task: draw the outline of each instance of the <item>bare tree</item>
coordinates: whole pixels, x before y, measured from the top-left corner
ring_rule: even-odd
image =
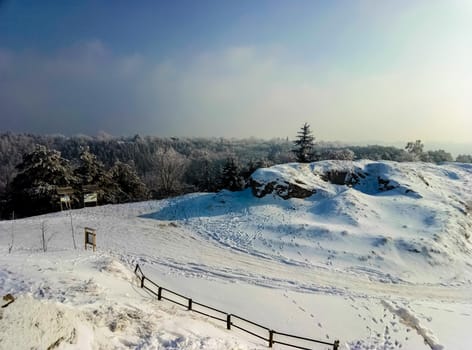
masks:
[[[11,240],[8,251],[10,255],[14,246],[14,232],[15,214],[13,210],[12,217],[11,234]]]
[[[156,170],[158,181],[158,192],[163,195],[170,195],[179,193],[182,189],[183,186],[182,179],[188,164],[186,157],[176,151],[171,147],[158,150],[154,156],[154,163]]]
[[[55,235],[54,233],[48,236],[47,234],[48,230],[47,222],[43,220],[42,220],[40,224],[41,235],[40,238],[42,248],[43,252],[47,252],[49,242],[50,242]]]

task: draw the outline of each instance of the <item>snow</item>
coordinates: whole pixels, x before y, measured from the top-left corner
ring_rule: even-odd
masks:
[[[73,249],[69,214],[65,212],[0,223],[0,295],[11,293],[17,300],[0,311],[0,348],[11,349],[49,348],[72,349],[266,349],[267,343],[237,330],[226,330],[226,325],[154,297],[140,288],[132,271],[138,262],[147,276],[167,288],[192,298],[196,301],[251,320],[274,330],[331,342],[339,338],[342,349],[469,349],[472,339],[469,328],[472,321],[472,245],[471,240],[472,166],[450,162],[442,165],[366,161],[346,162],[325,161],[306,165],[293,163],[259,170],[253,175],[259,183],[296,181],[317,192],[309,198],[283,200],[275,194],[256,199],[250,191],[195,194],[165,200],[73,210],[72,215],[76,242],[83,242],[83,227],[97,228],[97,252]],[[369,174],[353,186],[337,185],[324,181],[321,174],[334,170],[354,169]],[[42,253],[40,239],[42,223],[46,230],[49,251]],[[378,178],[388,180],[393,190],[379,189]],[[12,229],[15,235],[12,253],[8,254]]]

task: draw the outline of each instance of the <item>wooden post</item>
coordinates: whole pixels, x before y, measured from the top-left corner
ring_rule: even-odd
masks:
[[[86,250],[88,245],[92,245],[94,253],[96,249],[96,230],[94,229],[85,227],[84,231],[85,235],[85,250]]]
[[[269,332],[269,348],[272,348],[273,344],[273,338],[274,332],[275,331],[271,330]]]
[[[193,303],[191,298],[189,299],[188,300],[188,310],[192,310],[192,303]]]
[[[230,330],[231,328],[231,314],[227,314],[227,329]]]
[[[144,288],[144,282],[145,278],[144,274],[141,278],[141,288]]]
[[[339,340],[336,340],[333,345],[333,350],[338,350],[339,348],[339,344],[340,344]]]
[[[162,287],[159,287],[158,290],[158,300],[160,301],[162,298]]]
[[[135,275],[137,271],[139,266],[137,263],[134,271]]]

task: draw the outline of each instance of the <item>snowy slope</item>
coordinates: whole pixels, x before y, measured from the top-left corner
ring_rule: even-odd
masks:
[[[327,161],[307,165],[289,164],[258,170],[253,176],[260,183],[275,181],[301,184],[316,193],[306,199],[284,199],[274,193],[256,199],[250,189],[236,193],[194,194],[167,200],[82,209],[71,212],[76,238],[82,251],[83,227],[95,227],[98,233],[98,253],[73,251],[69,217],[66,212],[0,223],[0,293],[17,295],[20,299],[1,311],[0,348],[27,348],[51,344],[58,340],[61,348],[255,349],[266,347],[263,342],[237,331],[227,331],[224,326],[168,304],[155,301],[136,286],[130,271],[138,261],[146,274],[161,284],[201,302],[250,319],[274,329],[325,340],[340,339],[343,349],[469,349],[472,339],[469,329],[472,319],[472,222],[469,204],[472,200],[472,169],[471,165],[376,162],[339,162]],[[331,184],[324,175],[335,169],[342,171],[349,169],[365,174],[352,186]],[[45,223],[50,238],[48,253],[40,252],[40,224]],[[7,254],[12,231],[14,238],[13,253]]]

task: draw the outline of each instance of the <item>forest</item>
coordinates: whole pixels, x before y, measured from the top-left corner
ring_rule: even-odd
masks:
[[[388,146],[371,145],[365,146],[350,146],[339,143],[315,141],[306,123],[294,140],[276,138],[269,140],[256,139],[194,138],[166,138],[150,136],[115,137],[105,134],[93,137],[84,135],[75,136],[20,134],[8,132],[0,134],[0,216],[4,219],[34,215],[61,210],[59,188],[69,188],[71,193],[71,207],[78,208],[84,206],[83,195],[92,188],[98,195],[98,204],[119,203],[149,199],[159,199],[194,192],[215,192],[223,189],[236,190],[244,188],[251,173],[257,168],[295,161],[313,161],[330,159],[353,160],[358,159],[437,162],[454,161],[450,153],[442,150],[424,152],[422,141],[409,142],[404,149]],[[455,161],[472,163],[472,155],[458,155]],[[307,141],[309,152],[300,157],[300,147],[307,147]]]

